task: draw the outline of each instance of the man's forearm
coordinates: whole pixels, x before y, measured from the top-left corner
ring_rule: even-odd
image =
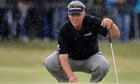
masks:
[[[108,29],[110,34],[111,38],[118,38],[120,36],[120,32],[118,27],[112,20],[108,18],[104,18],[101,23],[101,27],[102,25],[103,27]]]
[[[70,66],[68,59],[68,54],[60,54],[59,58],[60,60],[61,65],[66,74],[69,78],[73,76],[74,76],[74,75]]]
[[[118,38],[120,35],[119,29],[115,23],[112,23],[111,28],[110,27],[109,31],[111,38]]]

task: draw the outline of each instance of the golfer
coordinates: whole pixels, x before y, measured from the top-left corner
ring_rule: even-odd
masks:
[[[77,72],[78,71],[88,73],[92,74],[91,75],[90,82],[98,82],[102,80],[108,71],[110,66],[107,60],[102,54],[99,50],[98,41],[98,35],[107,36],[108,32],[110,33],[111,38],[118,38],[120,34],[120,33],[117,26],[116,25],[112,20],[108,18],[98,19],[97,17],[93,16],[86,15],[86,10],[85,12],[86,7],[82,2],[75,0],[77,1],[72,1],[68,4],[67,9],[68,7],[68,14],[69,20],[63,24],[60,30],[58,37],[58,51],[55,52],[46,58],[44,64],[47,70],[56,78],[58,82],[78,82],[78,78],[76,76],[73,72]]]

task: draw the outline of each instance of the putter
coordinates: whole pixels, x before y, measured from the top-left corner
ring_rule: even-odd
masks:
[[[110,45],[112,56],[114,67],[115,74],[116,78],[116,84],[118,84],[119,81],[118,76],[116,65],[116,63],[114,53],[112,42],[111,37],[109,32],[109,39]]]

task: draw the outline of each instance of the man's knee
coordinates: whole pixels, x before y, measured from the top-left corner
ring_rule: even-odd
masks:
[[[96,83],[101,81],[105,76],[109,70],[109,64],[107,63],[101,63],[99,66],[98,65],[94,71],[92,71],[92,76],[90,80],[90,82],[95,82]]]
[[[100,72],[105,73],[107,73],[109,71],[110,65],[108,61],[104,56],[100,56],[101,58],[100,63],[99,61],[99,66]]]
[[[59,65],[59,60],[58,62],[59,58],[58,60],[58,54],[59,53],[55,52],[54,53],[47,57],[46,58],[44,61],[44,66],[47,68],[45,69],[52,70]]]
[[[100,82],[105,76],[109,70],[109,66],[110,67],[108,63],[102,63],[104,64],[101,63],[98,67],[97,65],[96,71],[95,69],[92,73],[92,76],[90,82]]]
[[[100,72],[101,72],[105,74],[109,71],[110,66],[108,62],[104,62],[99,66]]]
[[[46,69],[50,70],[52,66],[51,63],[47,57],[44,61],[44,63],[43,63]]]

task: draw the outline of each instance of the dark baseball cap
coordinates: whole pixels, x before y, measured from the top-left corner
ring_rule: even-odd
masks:
[[[75,1],[71,1],[68,5],[67,7],[68,9],[68,13],[69,15],[76,14],[80,15],[83,11],[85,11],[86,6],[80,1],[76,0]]]

